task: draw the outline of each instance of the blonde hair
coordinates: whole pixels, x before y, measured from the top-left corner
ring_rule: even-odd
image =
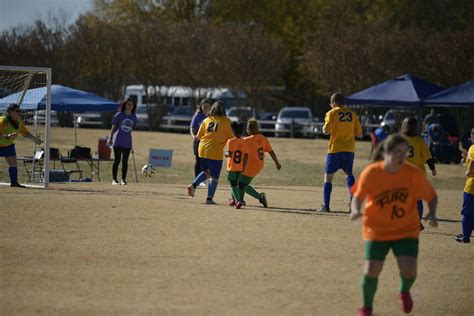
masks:
[[[259,131],[259,126],[257,120],[254,118],[252,118],[248,120],[247,125],[247,129],[253,133],[258,133]]]

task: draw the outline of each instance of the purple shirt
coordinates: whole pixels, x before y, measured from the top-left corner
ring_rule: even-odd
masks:
[[[203,121],[207,116],[202,112],[195,112],[195,113],[192,119],[190,126],[192,128],[194,136],[195,135],[196,135],[198,131],[200,126]]]
[[[137,122],[137,116],[133,113],[128,115],[123,112],[117,112],[113,120],[112,119],[112,124],[117,127],[117,129],[113,136],[113,147],[119,147],[132,148],[132,138],[131,133]]]

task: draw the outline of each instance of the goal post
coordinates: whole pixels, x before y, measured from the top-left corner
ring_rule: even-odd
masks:
[[[15,145],[17,160],[18,178],[19,182],[28,186],[49,188],[50,162],[50,151],[51,131],[50,127],[51,115],[51,79],[52,73],[51,68],[16,66],[6,66],[0,65],[0,116],[5,115],[7,109],[10,104],[15,103],[20,106],[21,119],[25,126],[32,135],[41,137],[43,144],[37,145],[28,139],[18,136],[15,141]],[[8,165],[4,157],[0,157],[0,183],[10,185]]]

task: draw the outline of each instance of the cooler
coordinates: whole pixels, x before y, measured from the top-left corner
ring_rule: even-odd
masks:
[[[110,159],[111,155],[111,150],[107,143],[108,138],[106,137],[100,137],[98,141],[98,158],[101,159]]]

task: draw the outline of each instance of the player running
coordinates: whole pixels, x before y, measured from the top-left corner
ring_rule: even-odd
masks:
[[[212,200],[216,191],[223,162],[223,150],[228,140],[234,137],[231,127],[231,121],[225,115],[225,107],[224,102],[219,100],[212,105],[209,115],[202,123],[196,136],[200,141],[198,150],[198,154],[200,159],[201,172],[187,188],[189,196],[193,197],[197,186],[207,179],[210,179],[206,204],[212,205],[217,204]]]
[[[436,176],[437,172],[435,166],[435,162],[431,155],[431,154],[427,145],[422,138],[418,135],[418,125],[416,117],[408,117],[403,120],[401,128],[401,132],[403,136],[407,139],[409,144],[407,157],[407,161],[416,165],[426,176],[426,170],[424,164],[428,164],[429,167],[433,176]],[[420,199],[417,203],[417,207],[419,215],[420,221],[420,231],[424,230],[424,227],[421,221],[423,214],[423,203]]]
[[[227,141],[227,150],[224,157],[228,157],[227,162],[228,177],[231,187],[231,199],[229,202],[229,206],[234,206],[239,210],[243,205],[243,199],[240,194],[238,185],[241,174],[245,169],[248,157],[248,149],[247,144],[241,136],[243,134],[244,124],[243,122],[232,122],[231,126],[235,137]]]
[[[463,233],[456,236],[455,239],[456,241],[464,243],[470,243],[470,237],[474,228],[474,162],[474,127],[472,127],[470,135],[472,144],[469,149],[467,153],[466,160],[466,168],[467,166],[466,175],[467,177],[464,189],[463,196],[463,201],[461,213],[462,215],[462,229]]]
[[[362,130],[358,115],[353,111],[345,106],[345,101],[344,96],[340,93],[336,93],[331,96],[330,105],[332,109],[326,113],[325,119],[325,123],[323,127],[323,133],[330,136],[326,161],[325,176],[323,190],[323,197],[324,203],[319,210],[322,212],[330,212],[330,200],[332,189],[332,181],[335,172],[342,169],[346,175],[346,182],[349,190],[350,200],[352,196],[350,190],[355,181],[352,171],[353,167],[355,144],[355,137],[362,138]]]
[[[255,119],[250,119],[247,123],[247,133],[250,135],[244,139],[248,147],[248,161],[245,169],[239,177],[239,190],[241,201],[244,201],[244,195],[247,193],[258,200],[265,208],[268,207],[268,202],[265,193],[258,193],[250,184],[253,178],[257,176],[264,166],[265,153],[268,152],[273,160],[278,171],[281,169],[281,165],[267,138],[260,133],[258,123]]]
[[[351,204],[351,219],[354,220],[363,216],[363,233],[365,258],[363,275],[361,284],[362,290],[363,306],[358,310],[357,315],[364,316],[372,314],[374,296],[377,288],[378,278],[382,270],[387,253],[392,249],[396,258],[400,272],[400,298],[402,310],[406,313],[410,313],[414,305],[409,291],[416,279],[419,236],[419,219],[416,208],[416,200],[428,200],[429,212],[426,218],[431,226],[437,227],[436,209],[437,205],[437,195],[424,173],[412,164],[406,162],[409,143],[403,136],[395,134],[389,136],[377,149],[373,163],[364,169],[352,190],[354,197]],[[364,214],[361,207],[365,201]]]

